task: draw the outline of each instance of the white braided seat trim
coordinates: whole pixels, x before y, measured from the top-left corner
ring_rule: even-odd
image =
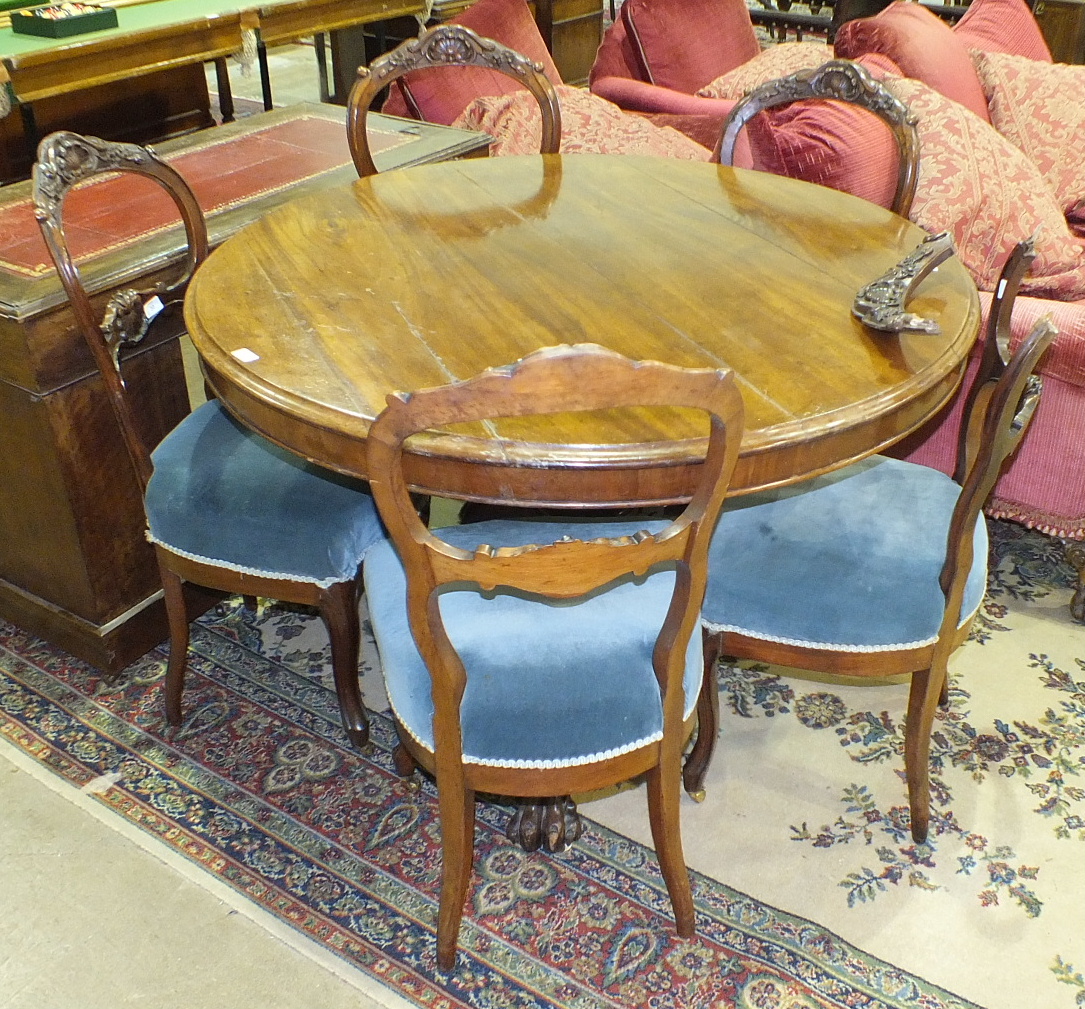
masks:
[[[765,634],[734,625],[717,623],[706,620],[702,617],[702,627],[712,633],[733,633],[760,640],[803,648],[856,653],[871,653],[904,651],[933,645],[938,640],[937,635],[913,642],[872,645],[845,644],[832,642],[819,642]],[[982,599],[981,603],[957,624],[960,628],[973,619],[982,604]]]
[[[162,547],[177,555],[193,561],[226,570],[261,578],[301,582],[314,585],[320,588],[327,588],[350,579],[337,578],[317,579],[293,573],[283,573],[245,566],[236,565],[225,562],[220,559],[207,557],[179,549],[167,542],[159,540],[148,531],[145,536],[149,542]]]
[[[577,766],[599,762],[631,752],[662,739],[662,730],[641,740],[594,754],[559,760],[520,760],[498,761],[480,758],[469,754],[462,754],[462,763],[481,766],[522,769],[551,769]],[[406,731],[415,742],[428,752],[433,752],[432,747],[426,743],[400,717],[393,704],[389,702],[398,725]]]

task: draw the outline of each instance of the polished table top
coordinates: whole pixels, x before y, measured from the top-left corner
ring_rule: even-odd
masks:
[[[746,408],[746,430],[732,488],[739,492],[790,483],[858,459],[897,440],[927,419],[954,393],[979,326],[979,298],[963,266],[954,256],[925,279],[907,308],[941,323],[941,335],[877,333],[850,315],[855,294],[918,246],[926,233],[885,210],[842,193],[770,175],[678,160],[596,155],[468,159],[391,172],[324,190],[278,208],[224,243],[199,270],[186,298],[186,321],[213,390],[241,420],[297,453],[341,471],[366,476],[366,431],[390,392],[437,385],[515,360],[546,344],[596,342],[634,358],[737,370]],[[630,504],[677,501],[687,495],[704,450],[702,418],[645,410],[621,415],[505,421],[474,429],[417,436],[407,473],[418,490],[499,502]]]

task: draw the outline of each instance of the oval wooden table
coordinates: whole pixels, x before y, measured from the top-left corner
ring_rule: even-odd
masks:
[[[889,270],[921,242],[926,233],[885,210],[834,191],[774,176],[676,160],[579,155],[464,160],[387,173],[322,191],[280,207],[224,243],[199,270],[186,297],[185,318],[213,391],[244,423],[311,460],[350,474],[367,476],[365,434],[390,392],[444,384],[557,343],[596,342],[629,356],[689,366],[732,366],[740,377],[747,423],[732,489],[738,493],[797,481],[865,456],[899,439],[937,411],[955,391],[981,321],[975,286],[954,256],[920,284],[908,310],[939,321],[941,334],[889,335],[868,330],[850,314],[857,291]],[[592,419],[557,417],[418,436],[408,476],[418,491],[498,504],[620,506],[672,503],[686,499],[704,450],[702,420],[677,413],[639,412]],[[526,847],[561,846],[580,830],[570,799],[527,803],[514,818],[509,834]]]
[[[213,390],[240,419],[278,443],[326,466],[365,477],[365,434],[389,393],[460,380],[549,344],[595,342],[630,356],[689,366],[732,366],[741,377],[747,425],[733,487],[738,492],[790,483],[865,456],[899,439],[933,414],[955,390],[980,322],[974,283],[954,256],[922,283],[908,309],[939,321],[942,334],[889,335],[869,330],[850,315],[854,296],[918,245],[926,233],[888,211],[831,190],[773,176],[701,163],[623,156],[575,155],[462,160],[379,175],[302,198],[271,212],[220,246],[198,272],[188,294],[184,316]],[[592,423],[559,418],[420,437],[408,473],[419,491],[499,503],[629,505],[682,501],[704,449],[698,422],[683,416],[641,413]]]

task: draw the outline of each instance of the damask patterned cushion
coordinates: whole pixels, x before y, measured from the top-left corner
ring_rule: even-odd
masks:
[[[674,129],[655,125],[642,116],[625,112],[611,103],[582,89],[562,86],[557,89],[561,108],[562,124],[561,153],[584,153],[633,154],[706,161],[712,157],[710,151]],[[495,138],[490,150],[490,156],[538,153],[541,141],[541,115],[535,98],[525,90],[511,94],[480,98],[471,103],[452,125],[464,129],[485,132]]]
[[[1085,297],[1085,242],[1071,234],[1053,193],[1029,158],[990,125],[920,81],[888,77],[885,85],[917,115],[921,153],[918,190],[910,217],[930,232],[950,231],[960,256],[982,290],[993,290],[1005,261],[1016,242],[1036,235],[1036,259],[1021,291],[1068,302]]]
[[[1085,114],[1085,67],[1040,62],[1022,57],[974,50],[972,56],[986,95],[993,124],[1002,135],[1010,140],[1033,161],[1055,194],[1066,215],[1085,217]]]
[[[1038,24],[1025,0],[972,0],[965,14],[953,29],[954,33],[968,48],[1022,56],[1031,59],[1050,63],[1053,58]]]
[[[699,96],[737,100],[760,84],[803,70],[819,66],[833,57],[831,48],[823,42],[790,42],[770,47],[743,65],[717,78],[697,92]]]
[[[740,66],[758,55],[760,47],[744,0],[637,0],[625,0],[621,9],[621,19],[648,82],[690,94],[724,73]]]
[[[856,19],[841,25],[835,37],[835,54],[840,58],[856,60],[868,53],[881,53],[894,61],[906,76],[924,82],[942,94],[959,102],[983,119],[988,119],[985,99],[965,44],[947,24],[920,4],[899,0],[873,17]]]

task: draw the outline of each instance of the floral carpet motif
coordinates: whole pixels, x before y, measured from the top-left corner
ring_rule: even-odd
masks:
[[[163,725],[160,685],[166,652],[157,649],[106,684],[94,669],[0,620],[0,736],[78,788],[96,779],[113,782],[96,799],[349,963],[416,1004],[453,1007],[741,1007],[745,1009],[960,1009],[981,1005],[869,952],[841,929],[787,911],[695,871],[697,940],[676,939],[667,895],[651,847],[589,819],[582,839],[562,855],[525,854],[502,836],[507,807],[479,804],[474,877],[455,974],[440,973],[434,962],[434,928],[440,860],[435,791],[427,782],[415,791],[395,775],[390,754],[394,733],[386,713],[373,714],[373,743],[365,754],[350,748],[339,724],[323,627],[309,612],[271,605],[252,613],[234,599],[194,625],[183,727],[170,734]],[[971,822],[958,807],[962,779],[982,790],[995,780],[1023,789],[1028,814],[1060,850],[1085,840],[1085,661],[1071,668],[1038,651],[1030,657],[1028,673],[1049,697],[1039,717],[1008,714],[981,722],[970,710],[972,678],[955,674],[949,713],[937,723],[933,750],[934,814],[930,844],[912,844],[898,774],[901,762],[900,716],[855,705],[855,692],[790,678],[756,663],[719,668],[725,721],[717,762],[725,761],[731,724],[753,727],[767,719],[805,738],[830,739],[855,765],[855,779],[840,790],[837,816],[772,824],[788,851],[833,860],[830,871],[808,860],[803,887],[837,893],[843,921],[905,892],[936,894],[967,880],[977,906],[997,912],[1012,908],[1022,922],[1042,922],[1057,881],[1050,860]],[[995,654],[999,642],[1012,636],[1013,610],[1069,589],[1060,543],[995,522],[990,596],[966,651]],[[1081,929],[1050,943],[1041,1006],[1085,1004]],[[362,659],[367,702],[381,707],[375,651],[368,641]],[[626,794],[643,805],[642,788]],[[888,776],[866,774],[883,765]]]
[[[1066,624],[1065,605],[1076,574],[1063,560],[1063,543],[1008,523],[990,523],[993,532],[988,594],[965,649],[986,678],[1020,677],[1020,693],[1043,691],[1033,717],[1017,717],[1016,706],[986,719],[973,712],[972,675],[956,675],[957,662],[951,661],[950,707],[936,717],[931,750],[931,833],[927,843],[918,845],[911,840],[903,774],[903,707],[890,711],[856,707],[837,690],[793,678],[762,664],[721,662],[719,669],[724,738],[728,730],[727,720],[788,719],[812,733],[832,733],[855,766],[858,779],[840,789],[835,820],[788,823],[791,840],[809,848],[845,852],[836,862],[847,867],[836,883],[847,906],[886,901],[889,892],[910,887],[934,892],[969,881],[979,907],[1011,906],[1025,919],[1042,919],[1047,899],[1080,875],[1081,842],[1085,841],[1085,659],[1075,657],[1069,669],[1034,649],[1012,669],[1001,647],[1018,611],[1045,603]],[[1014,829],[1008,816],[1003,827],[980,829],[955,807],[962,793],[998,780],[1015,787],[1019,814],[1032,819],[1023,843],[999,836]],[[1062,945],[1052,947],[1048,967],[1054,979],[1076,989],[1060,1002],[1054,986],[1032,1005],[1085,1005],[1085,980],[1080,972],[1085,910]],[[862,781],[871,765],[888,765],[898,780],[889,794]],[[1062,856],[1057,861],[1038,852],[1034,841]],[[1069,633],[1080,637],[1084,628],[1070,624]],[[1058,845],[1042,845],[1044,833]],[[1071,942],[1077,946],[1072,961],[1068,957]]]

